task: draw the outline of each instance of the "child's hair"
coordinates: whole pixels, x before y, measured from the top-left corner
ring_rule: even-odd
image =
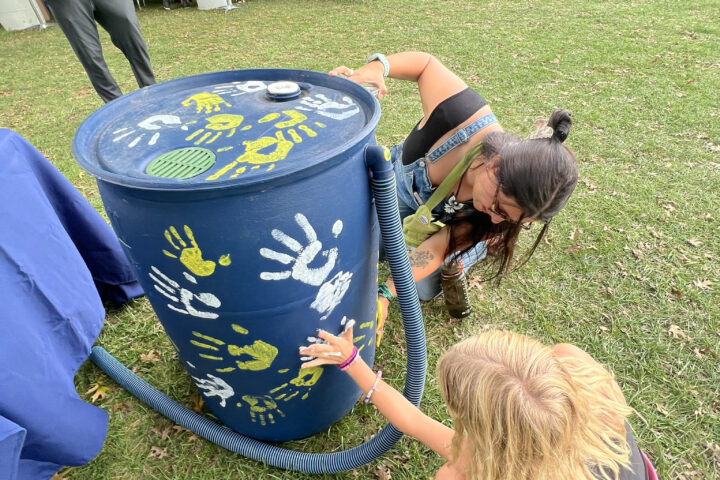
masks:
[[[458,461],[464,440],[468,449],[462,456],[470,460],[465,473],[468,479],[503,480],[595,479],[593,470],[603,478],[614,479],[622,466],[629,466],[629,449],[625,436],[624,419],[633,411],[625,403],[621,393],[611,374],[603,368],[572,357],[556,357],[552,349],[535,340],[513,332],[493,331],[480,334],[457,344],[443,355],[437,365],[440,390],[453,418],[456,433],[452,443],[452,462]]]

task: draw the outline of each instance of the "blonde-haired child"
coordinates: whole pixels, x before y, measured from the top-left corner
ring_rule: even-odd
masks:
[[[365,364],[352,343],[352,324],[339,337],[323,331],[318,334],[326,343],[301,348],[300,355],[314,358],[303,367],[335,364],[348,373],[363,391],[366,403],[371,401],[396,429],[417,439],[447,460],[437,473],[436,479],[528,480],[587,479],[654,479],[654,470],[637,446],[625,418],[632,413],[612,375],[581,349],[568,344],[560,344],[550,347],[521,334],[503,331],[484,332],[455,345],[440,358],[437,369],[440,390],[453,419],[455,430],[425,415]]]

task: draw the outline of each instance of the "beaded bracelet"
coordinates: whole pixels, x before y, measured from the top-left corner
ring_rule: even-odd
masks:
[[[374,383],[370,390],[367,394],[364,399],[364,404],[368,404],[372,395],[376,389],[382,377],[382,372],[383,371],[379,370],[376,376],[375,382]]]
[[[336,366],[341,369],[340,370],[344,371],[348,369],[352,364],[356,362],[358,354],[358,350],[356,346],[354,346],[351,355],[342,363]]]
[[[395,298],[395,297],[391,292],[389,288],[386,284],[383,283],[378,286],[378,293],[384,297],[390,302],[392,302]]]

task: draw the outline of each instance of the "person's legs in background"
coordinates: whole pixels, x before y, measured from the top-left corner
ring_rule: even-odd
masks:
[[[120,88],[110,73],[102,53],[102,49],[93,13],[92,1],[88,0],[46,0],[46,4],[58,24],[61,28],[96,91],[103,101],[108,102],[122,95]]]
[[[132,0],[94,0],[95,10],[94,15],[96,20],[109,34],[114,45],[120,49],[128,60],[138,84],[141,88],[155,83],[155,79],[151,65],[146,44],[142,36]]]

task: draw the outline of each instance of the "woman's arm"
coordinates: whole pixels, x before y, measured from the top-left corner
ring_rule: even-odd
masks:
[[[444,261],[449,239],[449,231],[447,227],[446,226],[426,240],[413,251],[409,254],[410,264],[413,276],[415,282],[422,280],[435,271],[441,266]],[[384,324],[389,312],[390,300],[379,293],[378,298],[379,303],[378,308],[378,328],[376,334],[376,341],[378,346],[382,338],[384,331]],[[390,277],[384,282],[393,296],[397,296],[397,292],[392,277]]]
[[[426,119],[440,102],[466,88],[466,83],[442,64],[438,59],[428,53],[418,52],[403,52],[386,56],[390,68],[388,77],[392,78],[417,82],[421,99],[424,115]],[[379,87],[379,99],[388,92],[384,80],[384,66],[380,61],[375,60],[354,70],[344,66],[337,67],[329,72],[330,76],[343,75],[356,82],[370,84]]]
[[[424,414],[399,392],[380,379],[370,399],[384,417],[394,426],[403,433],[415,438],[446,459],[450,458],[451,443],[454,431],[450,428]],[[339,338],[325,331],[319,331],[318,336],[329,343],[325,344],[316,344],[300,350],[300,354],[315,357],[315,360],[303,364],[303,368],[321,365],[339,365],[349,358],[353,351],[353,331],[351,322]],[[348,367],[346,371],[366,395],[375,384],[377,376],[358,354],[357,360]]]
[[[467,84],[447,68],[435,57],[429,54],[421,52],[402,52],[387,57],[390,68],[389,77],[417,82],[423,109],[424,117],[428,118],[438,104],[449,97],[467,88]],[[380,62],[374,61],[370,65]]]
[[[444,227],[427,239],[409,254],[410,264],[413,276],[415,282],[418,282],[436,271],[444,262],[449,240],[449,229]],[[397,293],[391,277],[386,283],[392,294],[396,296]]]

